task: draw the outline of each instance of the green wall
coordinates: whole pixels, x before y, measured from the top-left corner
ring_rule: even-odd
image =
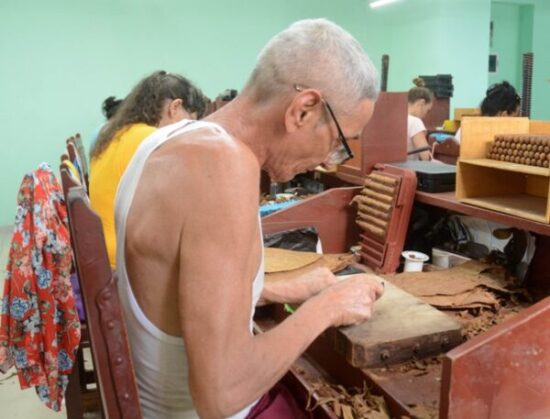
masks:
[[[3,129],[0,158],[0,225],[12,223],[17,189],[24,173],[35,168],[40,161],[47,161],[56,166],[66,137],[76,132],[82,132],[86,144],[90,134],[101,121],[100,104],[109,95],[124,96],[135,83],[147,73],[160,68],[190,76],[211,97],[226,88],[241,88],[254,63],[257,53],[269,38],[295,20],[307,17],[326,17],[342,25],[361,41],[378,67],[383,53],[391,55],[389,90],[406,90],[411,87],[411,79],[420,74],[452,73],[455,77],[454,106],[476,106],[487,86],[488,25],[490,14],[490,0],[425,0],[405,1],[375,10],[368,8],[366,0],[247,0],[220,0],[198,1],[170,0],[50,0],[2,0],[0,5],[0,123]]]
[[[510,81],[521,93],[522,85],[522,53],[527,52],[534,52],[534,62],[532,92],[531,119],[550,120],[550,49],[548,45],[550,38],[550,0],[500,0],[491,2],[491,18],[494,23],[494,37],[491,52],[498,54],[499,60],[499,68],[496,74],[489,74],[489,84],[506,80]]]
[[[533,34],[534,12],[534,5],[519,5],[519,27],[520,31],[519,35],[518,48],[520,53],[529,52],[533,52]]]
[[[455,93],[451,103],[453,107],[476,107],[487,87],[487,62],[489,51],[489,34],[490,2],[482,0],[446,0],[432,1],[414,0],[400,3],[368,12],[369,22],[365,29],[368,39],[372,39],[369,51],[378,65],[382,53],[389,53],[390,59],[389,90],[409,90],[412,86],[412,79],[419,75],[452,74]]]
[[[521,94],[522,84],[522,58],[524,53],[529,52],[533,52],[533,38],[534,6],[531,4],[521,4],[497,2],[493,1],[491,7],[491,19],[494,25],[493,34],[493,41],[490,52],[498,55],[498,65],[496,73],[489,73],[489,84],[500,82],[503,80],[509,81]]]
[[[493,2],[491,6],[491,20],[493,23],[493,37],[490,52],[497,55],[498,64],[496,73],[489,73],[489,84],[500,82],[506,80],[519,90],[521,89],[521,54],[528,51],[520,51],[519,43],[521,30],[520,25],[520,5],[508,3],[499,3]]]
[[[539,119],[550,120],[550,22],[550,0],[535,0],[534,7],[533,40],[534,64],[531,116],[534,119]]]

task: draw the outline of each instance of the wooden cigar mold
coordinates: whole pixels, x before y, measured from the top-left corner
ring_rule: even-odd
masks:
[[[377,271],[383,273],[395,272],[399,264],[400,255],[402,251],[416,187],[416,174],[409,170],[389,165],[377,165],[373,171],[365,178],[363,190],[352,200],[357,206],[357,217],[356,222],[362,231],[361,238],[361,254],[363,262]]]

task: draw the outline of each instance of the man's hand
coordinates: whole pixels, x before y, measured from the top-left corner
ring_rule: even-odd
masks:
[[[361,274],[356,274],[327,288],[313,299],[319,305],[318,309],[326,313],[330,316],[332,326],[340,326],[358,324],[363,322],[371,318],[373,311],[373,305],[376,300],[382,296],[384,288],[379,279],[375,275]]]

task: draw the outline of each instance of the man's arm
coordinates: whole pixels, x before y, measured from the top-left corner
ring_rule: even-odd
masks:
[[[317,294],[327,287],[333,285],[338,281],[329,268],[322,266],[316,267],[296,270],[277,274],[277,278],[270,280],[271,275],[266,275],[266,279],[258,306],[270,303],[299,303],[308,299]]]
[[[266,393],[284,374],[295,360],[319,334],[329,326],[356,323],[370,318],[373,301],[383,292],[378,284],[358,278],[336,284],[304,303],[297,312],[271,331],[255,337],[250,332],[252,282],[257,270],[262,245],[258,225],[258,205],[257,186],[259,182],[259,171],[250,160],[242,164],[242,154],[223,151],[222,155],[211,154],[204,158],[203,174],[186,182],[193,208],[185,217],[180,246],[179,311],[189,363],[189,383],[195,406],[200,416],[207,418],[225,417],[235,413]]]

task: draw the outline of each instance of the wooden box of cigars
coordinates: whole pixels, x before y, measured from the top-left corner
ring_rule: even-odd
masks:
[[[550,121],[531,121],[527,118],[513,117],[471,117],[463,119],[460,154],[457,170],[456,196],[459,201],[539,222],[550,223],[550,207],[549,203],[550,187]]]

